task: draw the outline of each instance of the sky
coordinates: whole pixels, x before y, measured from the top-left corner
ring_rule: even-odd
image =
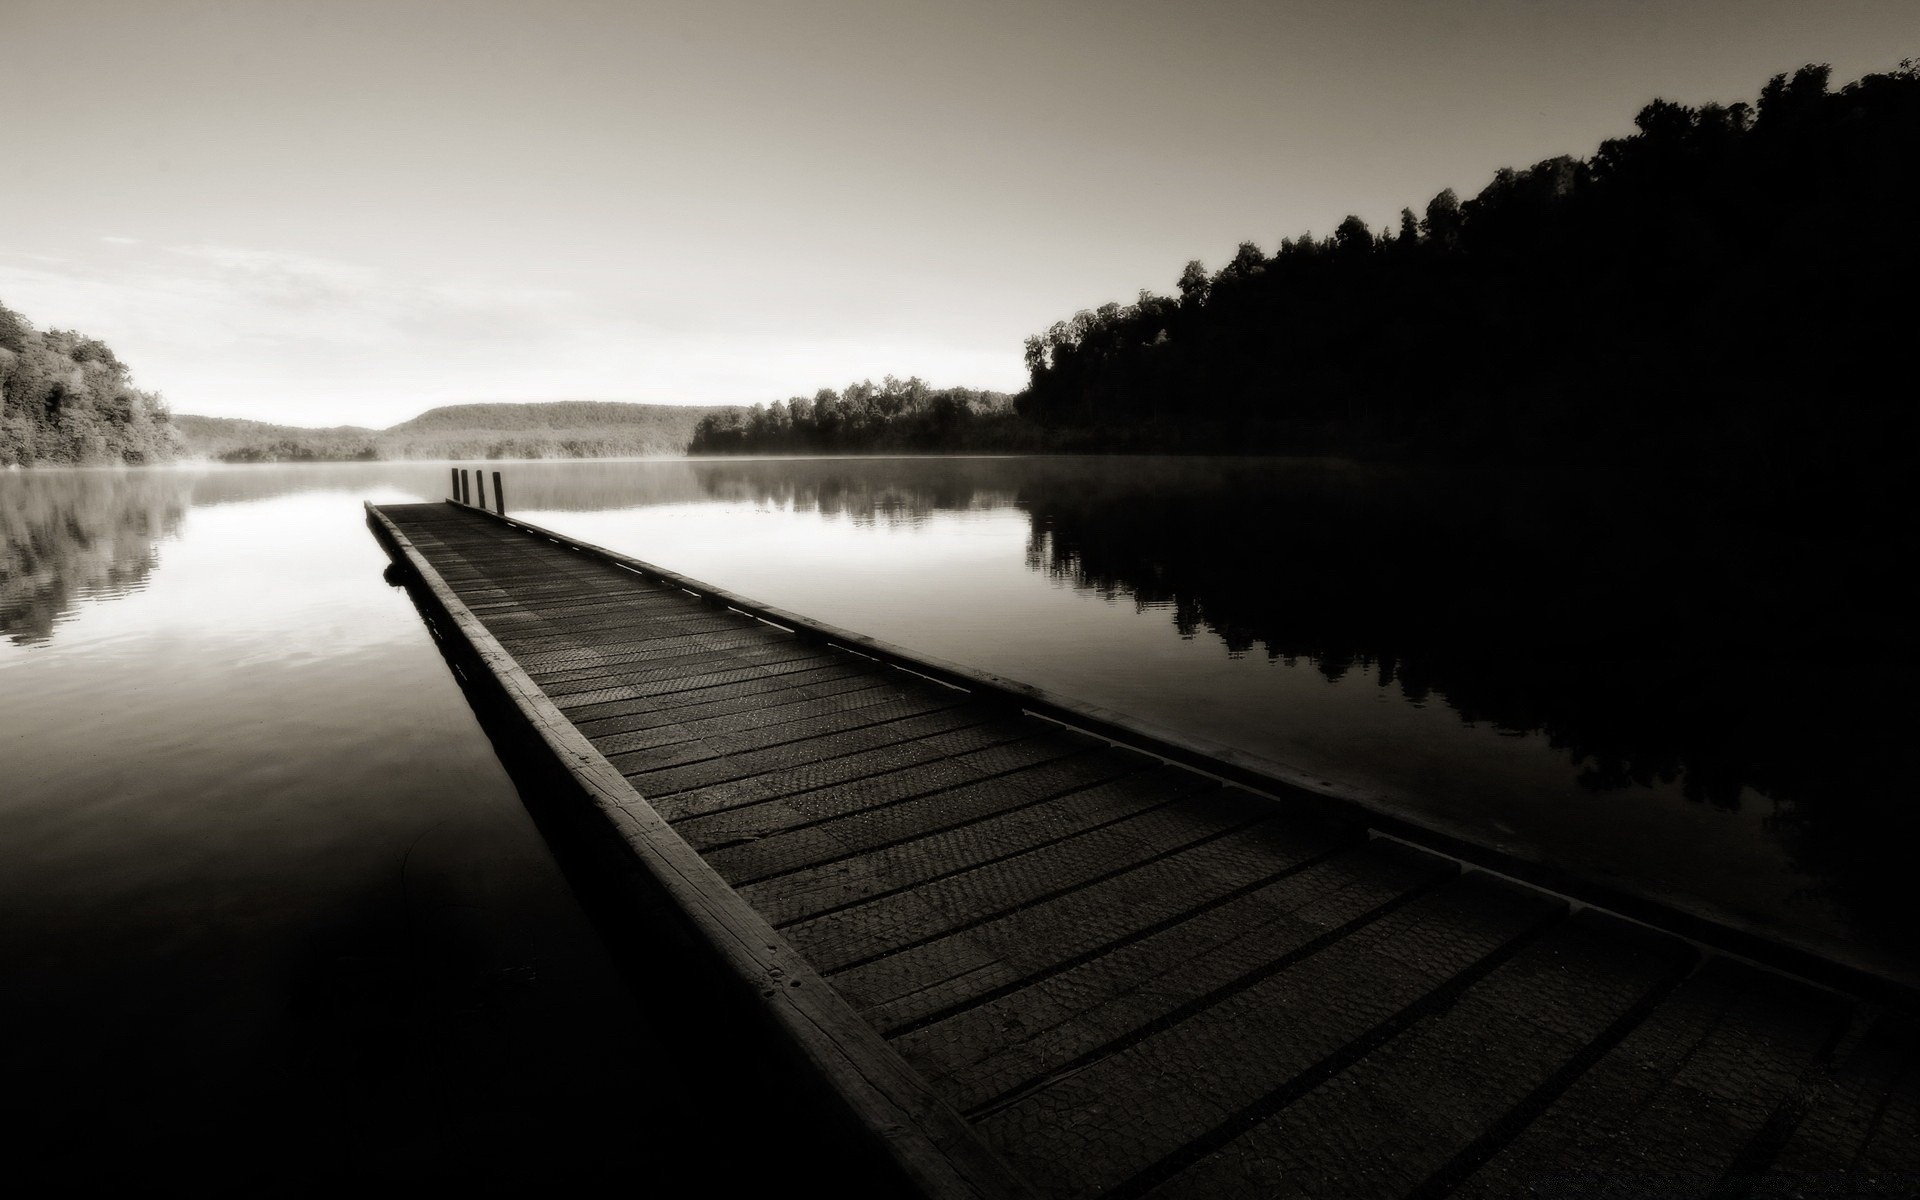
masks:
[[[390,425],[441,403],[603,398],[670,403],[756,403],[892,373],[944,385],[1019,389],[1024,338],[1081,309],[1171,290],[1189,258],[1218,268],[1240,243],[1329,231],[1351,212],[1377,227],[1449,186],[1470,196],[1499,168],[1592,151],[1656,96],[1687,102],[1751,100],[1772,73],[1828,62],[1838,84],[1920,54],[1920,0],[1439,0],[786,3],[421,0],[0,0],[0,110],[10,117],[0,184],[0,301],[42,327],[76,328],[103,339],[176,411],[303,424]]]

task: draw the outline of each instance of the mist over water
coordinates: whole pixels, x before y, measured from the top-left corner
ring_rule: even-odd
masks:
[[[510,512],[784,608],[1258,754],[1495,845],[1885,962],[1912,963],[1912,934],[1885,917],[1904,897],[1894,850],[1914,831],[1894,797],[1894,727],[1904,706],[1896,590],[1845,530],[1793,528],[1747,499],[1504,472],[1425,474],[1306,460],[1096,459],[776,460],[499,464]],[[165,1060],[187,1026],[252,1062],[263,1052],[310,1055],[297,1013],[351,1009],[365,980],[404,976],[422,926],[461,948],[437,987],[513,990],[539,943],[558,945],[579,986],[553,1003],[591,1015],[610,993],[596,950],[442,660],[362,523],[361,502],[434,499],[447,493],[445,464],[314,465],[0,474],[0,949],[24,969],[26,1010],[79,1006]]]

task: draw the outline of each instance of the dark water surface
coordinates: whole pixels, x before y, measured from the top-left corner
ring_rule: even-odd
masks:
[[[1898,919],[1914,817],[1894,779],[1904,741],[1912,626],[1882,532],[1784,513],[1761,497],[1499,473],[1424,475],[1303,461],[1132,458],[641,462],[501,465],[514,513],[794,611],[1250,751],[1497,846],[1887,964],[1911,964],[1914,934]],[[107,1088],[123,1108],[178,1114],[252,1088],[265,1106],[300,1091],[359,1097],[329,1134],[415,1165],[493,1144],[532,1118],[556,1138],[580,1124],[580,1080],[617,1070],[626,1096],[646,1096],[655,1042],[583,919],[405,593],[388,587],[359,505],[443,496],[444,465],[354,465],[0,473],[0,933],[13,1031],[57,1017],[67,1034],[9,1050],[50,1087],[37,1121],[84,1121]]]

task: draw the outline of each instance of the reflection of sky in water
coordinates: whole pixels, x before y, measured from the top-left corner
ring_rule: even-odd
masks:
[[[436,1177],[553,1178],[554,1162],[529,1160],[577,1145],[585,1165],[604,1114],[623,1110],[663,1129],[675,1120],[645,1096],[686,1091],[576,904],[406,594],[383,583],[384,556],[363,525],[362,499],[411,500],[423,494],[387,484],[302,490],[320,474],[276,471],[212,488],[226,502],[192,507],[141,586],[78,601],[44,641],[0,644],[0,953],[8,982],[0,1006],[17,1035],[0,1054],[0,1073],[34,1108],[9,1127],[24,1144],[111,1146],[102,1162],[60,1157],[61,1176],[80,1188],[93,1170],[195,1179],[206,1191],[248,1193],[348,1170],[408,1178],[405,1163],[432,1164]],[[50,485],[93,494],[115,483],[105,475]]]
[[[922,653],[1005,675],[1257,754],[1457,826],[1471,837],[1569,863],[1629,886],[1693,888],[1733,911],[1839,934],[1845,922],[1789,865],[1767,823],[1772,803],[1750,792],[1736,812],[1684,800],[1674,784],[1596,792],[1576,785],[1577,768],[1542,736],[1467,724],[1445,703],[1412,704],[1364,664],[1331,681],[1311,664],[1229,652],[1211,631],[1180,637],[1169,606],[1136,604],[1127,589],[1082,589],[1035,558],[1027,486],[1056,469],[1073,489],[1088,464],[761,464],[753,469],[672,463],[503,465],[515,514],[739,592]],[[12,784],[0,806],[0,836],[15,848],[7,890],[102,906],[187,875],[381,878],[392,873],[422,812],[458,813],[463,790],[505,797],[507,787],[408,601],[379,579],[385,560],[364,526],[360,502],[436,498],[446,492],[445,466],[358,463],[351,466],[214,470],[191,477],[192,502],[177,535],[157,540],[158,567],[130,595],[79,602],[45,644],[0,644],[0,763]]]
[[[0,726],[10,787],[1,811],[15,846],[35,849],[7,873],[17,887],[30,881],[105,903],[116,890],[186,869],[317,870],[340,842],[364,849],[368,828],[345,826],[343,807],[358,821],[409,827],[413,815],[373,798],[504,786],[496,765],[473,754],[475,740],[446,734],[471,723],[405,596],[380,584],[384,559],[360,525],[358,497],[324,493],[290,495],[243,505],[193,510],[181,537],[161,547],[162,565],[138,593],[81,604],[43,647],[0,646]],[[326,866],[351,872],[385,871],[393,864],[342,859]],[[117,849],[152,841],[141,855],[117,854]]]

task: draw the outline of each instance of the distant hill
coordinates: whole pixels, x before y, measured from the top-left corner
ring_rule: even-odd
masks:
[[[338,461],[377,458],[374,441],[381,436],[380,431],[358,426],[311,428],[238,419],[181,414],[172,420],[185,440],[188,455],[231,461]]]
[[[538,403],[492,403],[442,406],[382,430],[345,426],[310,428],[233,419],[184,415],[174,418],[192,455],[234,462],[387,459],[611,457],[684,454],[701,419],[726,410],[726,406],[685,406],[592,401],[561,401]]]

